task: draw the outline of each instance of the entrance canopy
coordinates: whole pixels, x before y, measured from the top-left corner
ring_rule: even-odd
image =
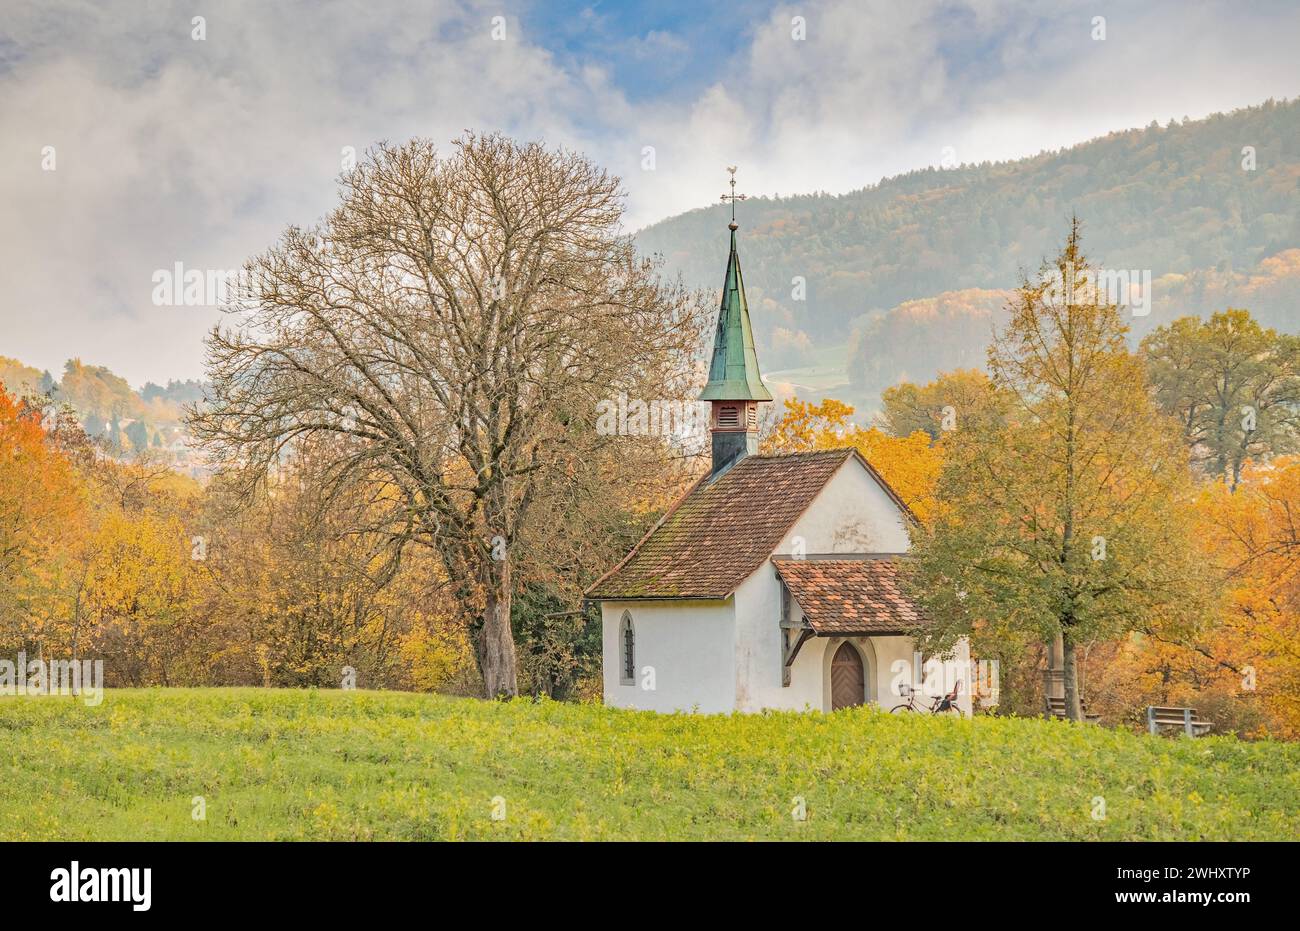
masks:
[[[803,618],[816,636],[836,636],[906,634],[923,625],[924,619],[919,606],[904,591],[901,578],[902,564],[898,554],[875,556],[854,556],[846,558],[811,557],[804,559],[780,557],[772,559],[777,573],[802,612]]]

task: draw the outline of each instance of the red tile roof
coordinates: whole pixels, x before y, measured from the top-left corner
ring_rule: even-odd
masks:
[[[896,557],[883,556],[872,558],[831,559],[774,559],[773,563],[817,635],[843,635],[904,633],[914,629],[924,621],[919,607],[903,590],[900,577],[902,562]]]
[[[595,599],[679,598],[722,599],[731,595],[740,584],[770,557],[787,533],[840,466],[852,456],[867,464],[852,448],[775,456],[753,455],[743,458],[711,483],[705,475],[632,550],[626,558],[590,587],[585,596]]]

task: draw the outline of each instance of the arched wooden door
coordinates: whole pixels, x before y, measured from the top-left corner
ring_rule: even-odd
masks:
[[[855,647],[848,642],[843,642],[833,656],[831,667],[831,706],[832,710],[865,704],[865,673],[861,655]]]

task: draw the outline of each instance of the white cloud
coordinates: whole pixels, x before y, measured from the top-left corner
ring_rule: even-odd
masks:
[[[153,307],[151,274],[181,261],[188,267],[230,269],[272,242],[287,223],[310,224],[331,208],[344,145],[361,150],[379,140],[423,135],[447,142],[469,128],[500,128],[577,145],[583,140],[568,127],[572,113],[589,118],[599,82],[579,80],[555,67],[548,52],[527,44],[512,16],[505,42],[492,41],[488,9],[427,6],[417,17],[401,3],[279,6],[255,2],[219,4],[208,12],[206,41],[191,40],[190,9],[123,2],[109,14],[66,5],[57,19],[45,8],[16,16],[4,29],[21,56],[0,73],[0,198],[16,221],[0,228],[0,352],[56,371],[70,355],[110,366],[133,382],[201,375],[201,336],[220,314],[203,308]],[[41,149],[56,146],[57,170],[41,171]]]

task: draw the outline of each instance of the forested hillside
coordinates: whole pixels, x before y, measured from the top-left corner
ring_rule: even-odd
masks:
[[[912,172],[842,196],[757,197],[742,205],[741,246],[750,303],[764,367],[771,371],[837,364],[853,391],[838,394],[871,403],[877,393],[903,375],[918,380],[982,354],[991,323],[990,292],[1015,286],[1021,268],[1032,270],[1059,245],[1059,232],[1071,212],[1083,219],[1092,254],[1105,268],[1150,269],[1154,295],[1150,316],[1134,320],[1134,339],[1179,316],[1244,305],[1266,325],[1295,330],[1294,308],[1300,288],[1300,215],[1296,208],[1300,173],[1300,101],[1272,102],[1196,121],[1177,121],[1109,135],[1078,146],[1009,163],[969,165]],[[719,286],[726,208],[716,205],[664,221],[642,231],[637,239],[644,252],[661,253],[692,287]],[[846,362],[842,351],[828,364],[826,353],[852,341]],[[1243,167],[1247,145],[1254,149],[1255,168]],[[798,276],[806,282],[806,299],[797,299]],[[906,302],[938,297],[936,308]]]
[[[47,396],[55,405],[67,405],[90,437],[104,440],[108,451],[119,456],[133,455],[149,451],[181,465],[192,465],[187,433],[182,423],[185,405],[200,402],[203,397],[203,384],[197,380],[180,381],[170,380],[165,387],[149,382],[138,391],[105,366],[84,364],[80,359],[69,359],[58,381],[49,371],[43,372],[18,360],[0,355],[0,387],[17,397]]]

